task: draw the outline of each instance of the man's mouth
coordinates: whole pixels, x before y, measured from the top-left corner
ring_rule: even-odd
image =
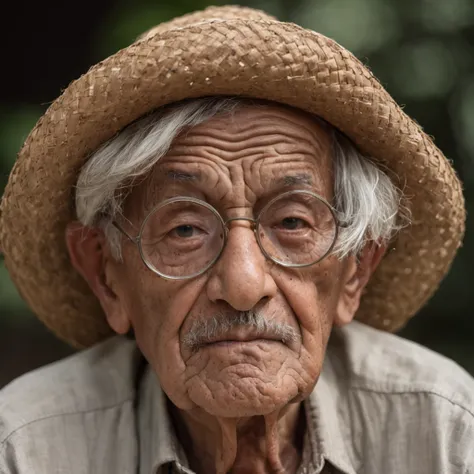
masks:
[[[229,316],[224,315],[224,317],[194,322],[182,339],[183,346],[194,352],[204,347],[213,347],[213,346],[234,344],[277,343],[296,349],[301,339],[301,334],[294,328],[288,324],[271,319],[265,319],[260,315],[252,313],[240,313]]]
[[[208,338],[200,344],[201,347],[220,346],[226,346],[234,344],[259,343],[278,343],[288,345],[288,341],[284,340],[283,336],[270,332],[260,332],[253,330],[250,328],[235,328],[223,334],[219,334]]]

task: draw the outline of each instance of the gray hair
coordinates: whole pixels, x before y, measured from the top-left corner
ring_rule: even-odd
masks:
[[[115,257],[121,259],[121,235],[112,223],[121,214],[124,201],[135,181],[146,176],[161,157],[167,153],[177,135],[184,130],[202,123],[218,115],[230,114],[239,108],[260,102],[242,98],[211,97],[191,100],[163,107],[131,124],[93,153],[79,174],[76,191],[76,211],[78,220],[85,226],[97,226],[103,229]],[[385,245],[408,222],[407,211],[401,207],[402,193],[383,170],[360,152],[343,134],[319,118],[313,118],[332,135],[334,187],[334,208],[341,226],[334,252],[340,258],[357,253],[371,240]]]

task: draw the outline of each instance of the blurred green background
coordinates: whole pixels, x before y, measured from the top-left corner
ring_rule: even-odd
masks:
[[[261,8],[285,21],[293,21],[331,37],[355,53],[375,74],[405,110],[421,124],[453,163],[464,184],[469,216],[474,209],[474,0],[241,0],[240,4]],[[9,2],[10,13],[5,18],[1,30],[3,50],[0,96],[0,191],[4,187],[17,152],[34,123],[65,87],[93,64],[132,42],[140,33],[154,25],[178,15],[224,2],[199,0],[121,0],[96,2],[85,0],[78,4],[55,0],[47,2]],[[474,374],[473,338],[474,334],[474,219],[468,218],[466,239],[450,273],[433,299],[406,327],[401,334],[452,358]],[[69,354],[73,351],[52,336],[33,316],[20,298],[1,260],[0,268],[0,386],[26,371]]]

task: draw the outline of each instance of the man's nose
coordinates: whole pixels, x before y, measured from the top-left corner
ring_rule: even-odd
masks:
[[[224,301],[239,311],[247,311],[256,306],[261,300],[274,296],[277,290],[276,284],[268,271],[268,264],[258,245],[250,223],[245,221],[234,221],[229,224],[229,231],[226,245],[220,258],[212,270],[207,289],[209,299],[214,302]]]

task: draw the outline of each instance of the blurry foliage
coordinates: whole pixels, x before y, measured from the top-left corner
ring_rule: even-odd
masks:
[[[300,8],[291,15],[291,19],[305,27],[313,29],[333,38],[359,56],[368,55],[373,52],[378,51],[390,42],[396,41],[402,33],[398,14],[396,9],[392,7],[390,3],[377,0],[332,0],[328,2],[321,2],[317,5],[310,1],[302,3]]]
[[[115,8],[110,11],[110,14],[103,24],[101,29],[98,33],[98,52],[101,57],[107,57],[120,49],[125,47],[138,38],[144,32],[162,22],[168,21],[177,16],[183,15],[190,12],[203,9],[210,5],[220,5],[226,3],[217,1],[211,2],[204,0],[183,0],[163,2],[140,0],[133,2],[123,0],[118,2]]]
[[[293,21],[331,37],[352,51],[370,68],[399,103],[403,104],[405,111],[423,125],[427,133],[435,137],[438,145],[453,162],[465,186],[468,213],[474,214],[474,42],[474,2],[469,0],[266,0],[243,0],[240,4],[263,9],[285,21]],[[436,295],[402,333],[455,359],[474,373],[474,352],[471,348],[474,331],[474,293],[472,289],[474,278],[474,218],[468,221],[465,243],[450,273]],[[89,65],[128,45],[144,31],[161,22],[191,11],[224,2],[209,2],[205,0],[178,0],[163,2],[153,0],[115,1],[89,43]],[[0,187],[4,186],[15,156],[28,132],[45,109],[45,105],[33,102],[17,104],[13,107],[0,109]],[[31,316],[20,299],[2,263],[0,267],[0,325],[7,326],[13,322],[26,321]]]

